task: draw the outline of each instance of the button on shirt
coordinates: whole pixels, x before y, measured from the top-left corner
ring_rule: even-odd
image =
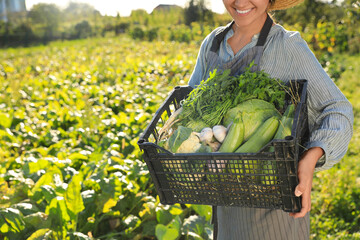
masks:
[[[308,97],[307,101],[308,109],[308,118],[310,134],[310,138],[305,148],[320,147],[324,150],[325,154],[319,161],[315,171],[329,169],[345,155],[352,135],[353,125],[353,114],[352,107],[350,103],[326,73],[306,43],[297,32],[285,30],[281,25],[275,24],[272,27],[266,41],[263,55],[260,64],[260,69],[264,71],[274,78],[280,79],[286,83],[291,80],[302,79],[308,80]],[[188,84],[194,88],[203,80],[208,78],[207,69],[207,53],[210,49],[212,41],[215,35],[222,27],[216,29],[205,38],[200,49],[195,67]],[[252,37],[252,41],[238,52],[234,54],[227,40],[234,35],[232,28],[226,35],[220,46],[218,53],[221,59],[226,62],[237,56],[247,49],[255,46],[259,35],[257,34]]]

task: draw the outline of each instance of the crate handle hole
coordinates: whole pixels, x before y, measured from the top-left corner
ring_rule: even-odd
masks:
[[[291,141],[295,138],[292,136],[287,136],[286,135],[285,140],[290,141]]]

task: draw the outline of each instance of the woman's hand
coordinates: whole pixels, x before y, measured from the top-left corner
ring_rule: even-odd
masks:
[[[289,215],[295,218],[305,217],[306,213],[310,211],[311,207],[311,193],[313,176],[316,164],[318,160],[324,153],[323,149],[319,147],[315,147],[306,151],[303,155],[298,165],[298,175],[299,183],[295,189],[295,196],[303,196],[301,201],[302,205],[301,211],[296,213],[290,213]]]

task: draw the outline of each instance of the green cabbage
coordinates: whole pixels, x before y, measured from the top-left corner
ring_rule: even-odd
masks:
[[[192,129],[187,127],[179,126],[174,132],[171,136],[168,141],[168,146],[171,152],[176,153],[181,144],[189,138],[192,132]]]

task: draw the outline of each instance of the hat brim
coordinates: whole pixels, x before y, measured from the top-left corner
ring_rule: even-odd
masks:
[[[275,2],[274,3],[270,5],[269,10],[281,10],[293,7],[303,2],[305,0],[275,0]]]

